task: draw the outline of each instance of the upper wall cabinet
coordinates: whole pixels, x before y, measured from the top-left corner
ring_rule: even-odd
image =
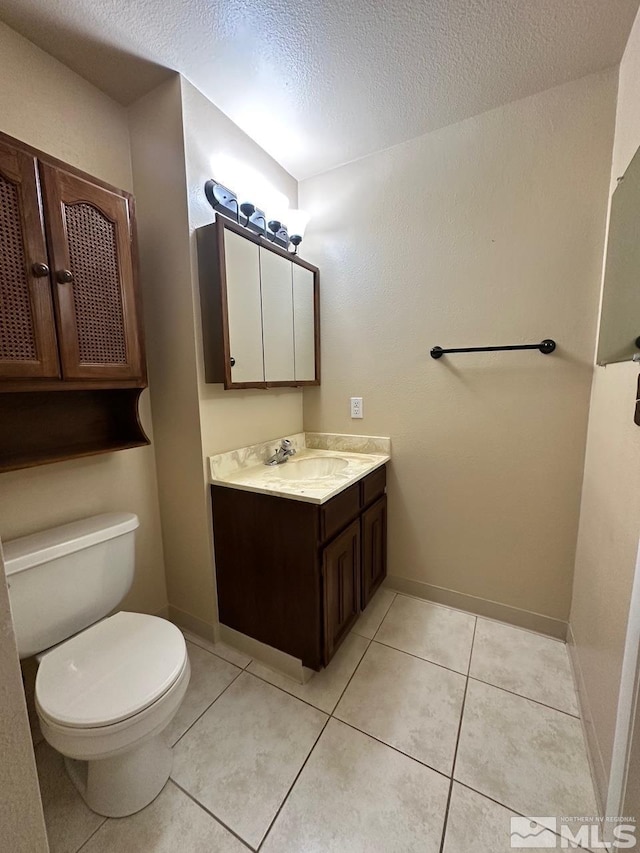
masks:
[[[0,471],[148,444],[139,420],[137,402],[146,380],[135,258],[135,233],[132,197],[0,133]]]
[[[50,241],[50,258],[53,272],[55,308],[59,323],[59,340],[62,375],[68,379],[135,379],[141,376],[141,357],[134,286],[128,200],[123,196],[53,166],[41,163],[46,219]]]
[[[144,374],[133,267],[129,198],[56,166],[38,160],[26,151],[0,140],[0,380],[59,379],[66,381],[144,381]]]
[[[225,388],[259,388],[316,385],[320,382],[319,329],[319,270],[311,265],[255,235],[230,220],[218,215],[216,222],[197,230],[206,382],[224,384]]]
[[[44,225],[39,198],[37,164],[35,157],[0,142],[0,378],[58,378],[60,374]]]

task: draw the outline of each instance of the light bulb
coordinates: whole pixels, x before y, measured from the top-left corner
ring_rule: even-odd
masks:
[[[288,229],[289,235],[296,235],[302,238],[304,234],[307,225],[310,218],[310,214],[303,210],[297,209],[292,209],[287,212],[285,219]]]

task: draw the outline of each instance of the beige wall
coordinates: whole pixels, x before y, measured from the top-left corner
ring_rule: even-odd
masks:
[[[203,188],[206,180],[216,175],[216,161],[222,156],[231,156],[253,168],[289,198],[291,207],[297,207],[297,181],[260,148],[184,78],[182,84],[185,135],[186,171],[188,190],[195,309],[196,317],[200,412],[203,451],[205,456],[260,442],[289,433],[301,432],[302,428],[302,391],[297,389],[271,390],[225,391],[222,385],[211,385],[204,382],[200,309],[197,276],[195,229],[212,221],[212,211],[204,195]]]
[[[177,75],[129,108],[134,180],[139,216],[139,231],[143,292],[149,308],[146,315],[148,347],[148,361],[155,431],[155,441],[168,596],[173,617],[212,638],[215,619],[215,599],[209,535],[210,524],[203,499],[203,473],[197,389],[196,349],[188,229],[188,219],[180,81]]]
[[[137,539],[136,574],[132,589],[124,603],[125,608],[157,613],[166,606],[163,560],[153,447],[146,447],[8,473],[0,474],[0,534],[5,540],[90,514],[113,510],[128,510],[139,514],[141,525]],[[0,98],[0,130],[14,136],[102,179],[128,190],[132,188],[131,165],[126,111],[88,83],[0,22],[0,78],[3,82]],[[151,433],[148,393],[143,394],[142,415],[146,432]]]
[[[9,604],[8,593],[0,545],[0,754],[2,758],[2,794],[0,798],[0,831],[2,839],[2,848],[13,853],[46,853],[48,848],[32,743]]]
[[[418,582],[412,589],[484,612],[486,599],[500,603],[493,615],[561,634],[569,611],[599,287],[615,103],[615,75],[612,70],[543,92],[300,183],[300,205],[313,215],[301,254],[321,267],[322,387],[305,390],[304,428],[388,435],[393,439],[389,491],[389,574]],[[554,337],[560,348],[552,357],[533,353],[456,355],[435,361],[428,356],[430,347],[532,342]],[[364,396],[364,419],[356,422],[349,417],[349,395]],[[532,620],[520,610],[542,614],[546,619]],[[451,596],[434,587],[464,594]]]
[[[150,305],[147,315],[148,349],[168,594],[171,615],[176,621],[208,637],[215,637],[217,620],[210,503],[205,456],[298,430],[302,428],[302,393],[298,391],[228,391],[204,383],[200,310],[194,228],[212,221],[213,214],[203,194],[204,182],[213,175],[216,154],[232,154],[258,171],[296,203],[296,182],[187,81],[176,76],[133,105],[129,111],[136,194],[140,221],[139,229],[145,301]]]
[[[605,800],[611,760],[627,618],[640,531],[640,430],[633,422],[639,367],[631,362],[595,368],[592,390],[571,618],[576,660],[581,678],[581,697],[600,795]],[[621,63],[610,191],[615,189],[617,177],[623,174],[640,144],[640,20],[638,16]]]

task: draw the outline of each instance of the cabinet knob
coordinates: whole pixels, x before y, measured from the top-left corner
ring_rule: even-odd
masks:
[[[46,263],[41,263],[37,262],[32,264],[32,272],[33,276],[38,278],[47,276],[49,273],[49,268]]]
[[[71,271],[66,269],[56,271],[56,278],[59,283],[69,283],[73,282],[73,275]]]
[[[235,358],[234,357],[230,357],[230,363],[231,367],[235,366],[236,362]]]

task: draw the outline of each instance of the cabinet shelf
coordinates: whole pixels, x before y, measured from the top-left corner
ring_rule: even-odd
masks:
[[[0,393],[0,472],[147,445],[149,441],[141,425],[138,414],[138,400],[143,388],[89,391],[25,392],[20,394]]]

